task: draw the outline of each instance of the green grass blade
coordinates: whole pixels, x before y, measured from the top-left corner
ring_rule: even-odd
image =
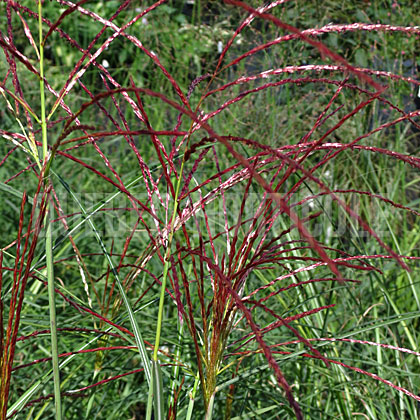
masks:
[[[141,334],[140,329],[132,309],[117,271],[111,257],[106,248],[91,218],[89,218],[88,222],[99,244],[101,249],[105,256],[111,271],[114,276],[120,293],[127,311],[141,359],[143,363],[146,378],[148,383],[150,383],[151,374],[150,367],[150,363],[146,348]],[[85,209],[64,179],[58,175],[57,176],[64,187],[75,201],[79,207],[84,216],[87,218],[88,214]]]
[[[9,185],[2,182],[0,182],[0,189],[1,191],[12,195],[16,197],[21,200],[22,200],[23,196],[23,193]],[[33,197],[29,196],[27,196],[28,200],[27,202],[31,205],[33,205]]]
[[[199,378],[197,374],[192,391],[189,394],[189,401],[187,413],[186,418],[186,420],[192,420],[192,417],[194,406],[196,394],[198,388],[199,382]]]
[[[51,344],[52,363],[53,369],[54,387],[55,403],[56,419],[61,419],[62,408],[61,403],[60,376],[58,354],[59,354],[57,340],[57,326],[55,302],[55,295],[54,272],[52,248],[52,241],[51,204],[49,203],[49,210],[46,219],[47,228],[46,235],[46,249],[48,294],[50,318]]]
[[[165,416],[164,405],[164,394],[163,387],[162,374],[160,365],[159,361],[152,360],[153,391],[154,411],[154,415],[155,420],[164,420]]]

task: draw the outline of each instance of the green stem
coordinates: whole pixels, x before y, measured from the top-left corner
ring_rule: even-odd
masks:
[[[174,233],[174,227],[178,206],[178,199],[184,166],[184,159],[183,159],[177,181],[174,199],[174,206],[168,238],[167,246],[164,259],[164,266],[161,287],[156,332],[154,349],[151,364],[155,386],[150,388],[149,389],[149,401],[153,398],[154,402],[154,410],[158,420],[163,419],[164,417],[163,392],[163,388],[158,357],[158,352],[160,340],[163,321],[163,311],[167,277],[169,269],[171,245]],[[151,395],[153,392],[153,397]]]
[[[57,328],[55,302],[54,273],[53,260],[53,246],[52,239],[51,216],[52,207],[50,202],[48,202],[45,223],[47,227],[45,241],[48,291],[50,322],[51,348],[54,385],[55,411],[57,420],[61,420],[62,416],[59,367],[58,356],[57,333]],[[43,165],[45,166],[48,159],[48,142],[45,103],[44,72],[44,48],[42,28],[42,0],[38,0],[39,51],[40,55],[40,92],[41,114],[42,143],[43,159]],[[44,187],[48,188],[48,179],[44,178]]]
[[[184,159],[183,159],[177,181],[175,194],[174,201],[174,206],[171,223],[168,239],[167,247],[164,260],[164,266],[159,303],[158,318],[156,330],[155,344],[154,349],[152,361],[158,361],[158,351],[160,340],[163,318],[164,299],[165,295],[167,276],[169,268],[169,262],[171,245],[174,233],[174,227],[178,206],[178,199],[180,187],[184,166]]]
[[[39,60],[40,66],[40,92],[41,114],[42,142],[42,149],[43,153],[44,165],[48,154],[47,129],[46,120],[45,99],[44,76],[44,49],[42,29],[42,0],[38,0],[38,5],[39,23],[38,21],[39,29],[39,50],[40,56]]]
[[[169,261],[165,255],[163,277],[161,287],[159,305],[158,314],[158,318],[156,331],[155,342],[154,350],[152,360],[156,362],[158,359],[158,351],[160,340],[162,326],[163,320],[163,312],[166,283],[167,275],[169,267]],[[168,242],[168,249],[170,249],[170,246]]]

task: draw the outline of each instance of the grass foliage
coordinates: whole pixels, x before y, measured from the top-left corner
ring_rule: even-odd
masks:
[[[268,2],[229,0],[223,2],[167,0],[153,2],[81,0],[23,1],[3,0],[0,5],[0,137],[1,242],[0,261],[0,419],[233,419],[415,419],[420,398],[419,351],[420,199],[420,112],[413,101],[418,92],[419,2],[360,0],[352,2],[283,0]]]

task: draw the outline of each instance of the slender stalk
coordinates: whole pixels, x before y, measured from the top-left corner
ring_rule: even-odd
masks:
[[[183,172],[184,166],[184,159],[183,159],[177,181],[175,194],[174,201],[174,206],[168,240],[167,247],[165,255],[163,275],[162,279],[160,297],[156,333],[154,351],[152,360],[157,362],[158,358],[158,351],[160,340],[163,318],[163,313],[164,301],[166,285],[167,276],[169,268],[169,263],[170,252],[173,235],[174,225],[178,207],[178,199]]]
[[[184,167],[184,162],[183,160],[181,167],[175,193],[174,202],[174,209],[172,215],[171,228],[169,232],[169,236],[165,256],[163,270],[162,282],[160,290],[159,304],[158,317],[156,329],[155,344],[151,363],[152,371],[152,375],[154,379],[154,386],[149,388],[149,401],[153,398],[155,415],[160,419],[164,417],[164,413],[163,388],[158,357],[158,353],[163,321],[163,308],[165,301],[166,280],[168,276],[169,266],[169,258],[171,254],[171,246],[176,215],[178,207],[178,202],[179,190],[181,183],[182,174]],[[153,393],[153,397],[150,394]]]
[[[152,371],[155,376],[155,386],[149,389],[149,401],[151,397],[150,393],[154,392],[153,396],[155,403],[155,415],[163,416],[157,418],[159,419],[164,417],[163,388],[158,357],[158,352],[160,340],[163,321],[163,313],[166,284],[170,261],[170,250],[173,237],[174,225],[178,207],[178,201],[185,160],[183,159],[177,181],[174,202],[171,224],[164,261],[164,267],[160,294],[158,314],[154,350],[151,363]]]
[[[53,255],[53,247],[51,221],[51,213],[52,209],[51,202],[48,202],[45,221],[47,227],[45,243],[46,251],[46,261],[47,273],[48,293],[50,322],[52,362],[54,383],[55,415],[57,420],[61,420],[62,414],[60,384],[60,375],[58,358],[57,329],[55,301],[54,278]],[[45,102],[44,75],[44,47],[42,25],[42,0],[38,0],[39,51],[40,57],[39,61],[40,81],[41,126],[42,132],[42,140],[43,162],[44,168],[48,159],[48,141]],[[44,180],[46,189],[48,186],[48,174],[43,174],[47,177]]]
[[[175,220],[178,208],[178,200],[185,163],[185,155],[184,153],[176,185],[174,200],[174,205],[171,222],[166,251],[164,259],[164,265],[159,302],[158,317],[156,331],[154,350],[152,358],[151,365],[155,372],[159,372],[156,366],[158,363],[158,352],[163,321],[163,315],[164,301],[166,286],[167,276],[169,269],[171,246],[172,240],[173,240]],[[197,111],[205,97],[202,95],[196,108]],[[185,152],[188,150],[190,138],[189,136],[185,147]],[[192,128],[192,124],[191,122],[190,131]],[[162,389],[158,392],[163,393]],[[149,389],[149,399],[150,397],[150,391]],[[211,80],[216,76],[214,75]]]
[[[165,257],[163,275],[161,286],[160,298],[159,302],[158,317],[156,331],[154,350],[153,354],[152,361],[156,362],[158,359],[158,351],[160,340],[162,326],[163,320],[163,312],[166,283],[169,266],[169,262],[170,244],[172,237],[172,225],[171,227],[170,238],[168,242],[168,252],[166,252]]]

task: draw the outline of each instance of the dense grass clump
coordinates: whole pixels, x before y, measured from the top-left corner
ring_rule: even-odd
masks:
[[[164,0],[153,2],[83,0],[4,1],[0,4],[1,147],[0,172],[2,234],[0,248],[0,419],[34,418],[99,419],[338,419],[416,419],[420,388],[419,318],[420,112],[416,107],[418,88],[419,5],[415,2],[356,1],[343,6],[335,1],[220,2]]]

